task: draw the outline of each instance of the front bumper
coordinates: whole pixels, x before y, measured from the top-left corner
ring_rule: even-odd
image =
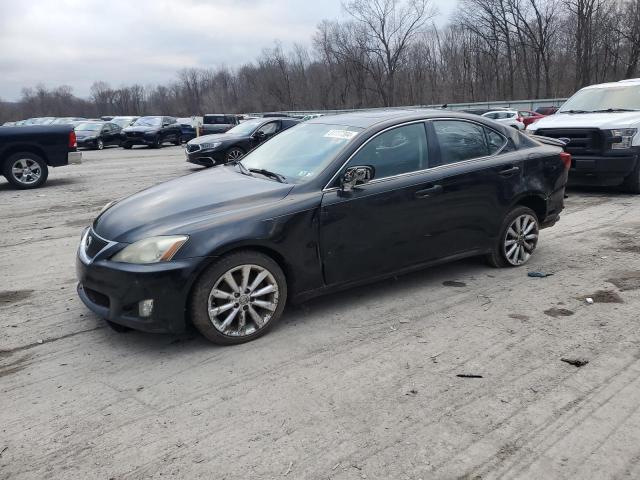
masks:
[[[151,136],[127,136],[123,137],[122,143],[126,143],[132,145],[153,145],[155,141],[156,137],[155,135]]]
[[[634,150],[633,154],[614,156],[573,156],[572,161],[572,165],[569,174],[569,185],[595,185],[610,186],[617,185],[623,182],[625,178],[633,172],[639,160],[640,152]]]
[[[158,333],[178,333],[184,331],[186,323],[186,311],[189,292],[203,259],[193,258],[149,265],[138,265],[114,262],[105,259],[87,262],[79,252],[76,258],[77,289],[79,297],[88,308],[101,317],[120,325],[142,331]],[[138,309],[139,302],[150,298],[155,302],[150,317],[140,317]]]
[[[185,148],[185,153],[187,158],[187,162],[209,167],[222,164],[226,162],[225,155],[223,151],[204,151],[188,152]]]

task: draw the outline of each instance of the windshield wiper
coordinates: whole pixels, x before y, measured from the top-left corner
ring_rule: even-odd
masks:
[[[235,160],[228,162],[229,165],[238,166],[240,171],[240,173],[245,174],[243,175],[253,176],[249,170],[242,164],[240,160]]]
[[[586,113],[594,113],[590,111],[580,110],[575,110],[571,109],[573,110],[563,110],[558,113],[562,113],[579,114]]]
[[[276,179],[278,182],[283,183],[287,183],[286,179],[283,175],[264,169],[249,169],[250,172],[253,172],[261,174],[268,177]]]
[[[636,109],[616,108],[610,108],[606,109],[603,109],[595,110],[591,113],[598,113],[617,112],[630,112],[639,111]]]

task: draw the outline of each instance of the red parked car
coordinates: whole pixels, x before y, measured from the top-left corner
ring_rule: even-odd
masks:
[[[523,119],[521,120],[525,125],[525,127],[535,122],[540,119],[545,117],[546,115],[541,114],[533,111],[519,111],[519,116]]]

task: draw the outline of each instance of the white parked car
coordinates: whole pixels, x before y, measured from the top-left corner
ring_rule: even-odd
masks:
[[[623,81],[588,86],[578,91],[553,115],[543,118],[528,126],[527,132],[543,136],[561,139],[568,143],[564,150],[572,154],[572,165],[569,177],[569,184],[616,186],[622,186],[624,190],[633,193],[640,193],[640,79],[621,80]]]
[[[509,110],[501,110],[497,111],[491,111],[484,114],[482,116],[510,126],[519,130],[524,130],[525,126],[523,120],[520,116],[519,111]]]

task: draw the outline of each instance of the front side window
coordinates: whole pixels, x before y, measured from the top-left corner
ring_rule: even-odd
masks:
[[[425,169],[428,168],[428,150],[424,124],[420,122],[395,128],[380,134],[368,142],[349,162],[348,166],[371,166],[375,168],[374,178],[378,179]]]
[[[439,120],[433,122],[434,129],[437,137],[440,149],[440,158],[439,165],[443,165],[455,163],[475,158],[484,157],[497,152],[495,145],[490,148],[485,131],[491,129],[486,129],[482,126],[471,122],[452,120]],[[494,137],[494,143],[498,139]],[[504,140],[500,148],[505,144]]]
[[[274,134],[277,130],[278,125],[277,122],[270,122],[261,127],[259,130],[261,132],[265,135],[270,135]]]

